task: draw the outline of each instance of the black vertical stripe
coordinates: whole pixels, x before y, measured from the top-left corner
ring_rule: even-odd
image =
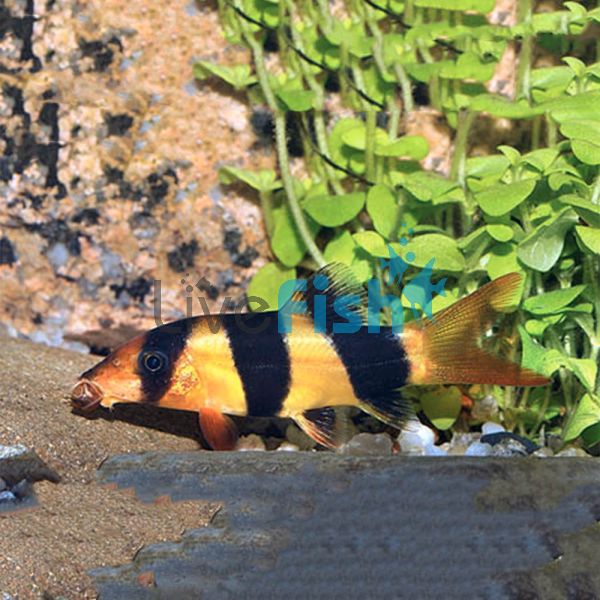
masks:
[[[247,414],[253,416],[273,416],[279,413],[289,392],[291,383],[291,367],[289,353],[284,334],[279,333],[277,313],[273,312],[263,313],[231,314],[222,316],[222,321],[231,349],[235,366],[242,381],[247,407]]]
[[[144,402],[157,403],[170,387],[176,363],[184,349],[196,318],[188,318],[164,325],[149,331],[145,336],[138,358],[138,373],[141,379],[141,384]],[[163,369],[153,373],[144,368],[144,358],[149,352],[161,352],[167,359]]]
[[[320,294],[326,296],[326,312],[325,335],[331,342],[347,373],[355,394],[361,400],[368,400],[385,396],[405,385],[410,375],[410,364],[399,337],[395,335],[390,327],[380,327],[379,332],[368,333],[368,326],[362,326],[356,333],[333,333],[334,322],[346,322],[335,312],[334,303],[336,298],[346,295],[358,295],[364,304],[366,300],[363,288],[352,281],[352,276],[340,268],[332,270],[328,267],[308,279],[305,297],[308,315],[314,322],[314,296]],[[332,284],[326,291],[320,291],[314,287],[314,278],[320,274],[326,275]],[[356,312],[364,318],[362,311],[367,307],[363,306]]]
[[[337,334],[331,332],[327,334],[345,368],[357,398],[364,400],[377,397],[381,397],[405,385],[410,375],[410,364],[399,337],[392,332],[391,328],[381,327],[379,333],[370,333],[365,325],[357,333]]]

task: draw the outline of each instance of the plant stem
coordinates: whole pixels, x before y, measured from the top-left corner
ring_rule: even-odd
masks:
[[[545,114],[545,118],[547,130],[547,145],[550,147],[554,146],[557,142],[558,132],[556,123],[549,114]]]
[[[290,169],[285,127],[285,115],[278,107],[275,96],[269,82],[264,60],[263,48],[257,41],[245,22],[240,18],[240,23],[244,34],[244,38],[252,50],[256,72],[263,94],[268,105],[274,113],[275,121],[275,130],[277,154],[281,175],[289,206],[295,225],[309,253],[318,265],[323,267],[326,263],[309,230],[307,223],[294,189],[293,180]]]
[[[275,125],[276,145],[279,164],[283,183],[291,213],[297,229],[309,253],[319,266],[324,266],[326,262],[321,252],[317,246],[310,232],[303,212],[297,199],[290,170],[285,129],[285,114],[278,110],[275,113]]]
[[[309,86],[315,95],[314,124],[317,146],[322,155],[329,157],[329,151],[327,140],[323,109],[324,105],[324,92],[323,87],[317,80],[309,65],[304,61],[299,61],[302,74]],[[331,187],[336,194],[343,194],[343,189],[332,167],[328,164],[324,164],[324,170]],[[295,46],[304,52],[303,41],[296,28],[292,27],[290,33]],[[295,5],[291,0],[287,0],[288,11],[291,17]]]
[[[468,139],[471,127],[476,117],[476,113],[467,110],[458,113],[458,120],[454,148],[449,177],[453,180],[457,180],[464,190],[465,185],[465,167]]]
[[[410,80],[404,68],[401,63],[397,62],[394,66],[394,71],[396,78],[400,85],[403,106],[405,115],[410,114],[414,109],[414,101],[412,95],[412,88]]]
[[[530,105],[531,101],[530,86],[532,56],[534,39],[529,30],[532,19],[532,0],[520,0],[518,3],[518,22],[526,27],[526,32],[521,43],[521,50],[519,56],[519,62],[517,74],[517,97],[524,97]]]
[[[365,149],[366,177],[371,181],[375,181],[375,157],[374,153],[375,145],[376,125],[377,113],[373,110],[367,110],[366,115]]]

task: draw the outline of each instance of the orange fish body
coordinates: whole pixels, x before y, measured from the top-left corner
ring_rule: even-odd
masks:
[[[84,410],[126,402],[141,403],[199,413],[202,432],[214,449],[232,449],[237,439],[235,427],[227,415],[275,416],[290,417],[307,433],[321,444],[334,448],[344,441],[344,422],[335,411],[336,406],[355,406],[398,428],[411,416],[411,404],[400,395],[400,388],[408,384],[451,383],[484,383],[508,385],[543,385],[548,381],[543,377],[483,351],[478,344],[482,332],[488,327],[498,312],[515,303],[520,283],[519,274],[509,274],[490,283],[436,315],[433,320],[409,323],[399,335],[390,327],[381,327],[377,333],[371,333],[365,322],[353,333],[337,333],[328,325],[324,331],[315,331],[314,314],[291,314],[291,331],[281,332],[278,312],[273,312],[194,317],[161,326],[131,340],[81,376],[72,393],[72,404]],[[343,292],[363,293],[343,270],[329,267],[320,271],[332,277],[335,284],[319,294],[325,297],[330,311],[336,298]],[[304,297],[309,307],[316,292],[310,285]]]

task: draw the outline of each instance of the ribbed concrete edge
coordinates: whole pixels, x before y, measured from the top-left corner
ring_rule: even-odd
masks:
[[[323,453],[200,453],[127,455],[110,458],[99,470],[99,480],[134,488],[143,502],[168,493],[173,500],[201,499],[222,501],[223,509],[210,528],[187,532],[180,543],[159,544],[142,549],[130,565],[91,571],[102,598],[357,598],[600,598],[600,573],[597,556],[600,545],[600,463],[591,458],[517,459],[352,457]],[[141,585],[153,580],[152,588]]]

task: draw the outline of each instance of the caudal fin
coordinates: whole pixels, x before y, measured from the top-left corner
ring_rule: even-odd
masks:
[[[548,384],[548,378],[485,351],[479,345],[482,335],[489,327],[498,313],[517,303],[522,276],[517,273],[510,273],[491,282],[437,314],[433,319],[409,324],[405,328],[403,341],[411,363],[411,384],[448,384],[453,383],[531,386]]]

